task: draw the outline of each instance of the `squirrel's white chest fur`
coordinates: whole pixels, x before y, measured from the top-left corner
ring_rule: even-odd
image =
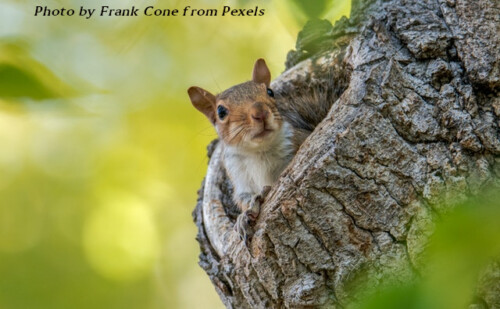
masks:
[[[234,188],[236,194],[248,193],[253,194],[258,194],[264,186],[270,186],[274,183],[293,157],[294,153],[292,138],[293,131],[288,123],[284,122],[282,127],[275,137],[269,144],[258,150],[251,150],[245,149],[235,146],[224,145],[224,162],[226,170],[233,184]]]

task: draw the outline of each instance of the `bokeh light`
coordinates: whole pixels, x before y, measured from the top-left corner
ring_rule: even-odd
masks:
[[[116,280],[135,280],[148,274],[151,270],[158,257],[160,243],[152,213],[144,202],[134,197],[130,197],[125,193],[116,193],[106,199],[102,206],[96,207],[85,221],[83,233],[83,241],[84,249],[90,263],[98,273],[109,279]]]

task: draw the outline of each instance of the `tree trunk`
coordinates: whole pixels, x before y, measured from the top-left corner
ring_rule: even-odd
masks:
[[[255,227],[256,232],[248,250],[233,230],[237,211],[231,200],[231,186],[221,166],[220,149],[215,141],[210,148],[211,160],[194,215],[199,230],[198,239],[201,247],[200,264],[210,277],[224,304],[229,308],[299,308],[309,306],[340,308],[358,297],[351,287],[361,281],[376,283],[385,273],[402,282],[411,280],[423,269],[422,254],[436,218],[444,215],[467,196],[477,194],[482,187],[497,180],[500,173],[500,97],[500,6],[498,0],[360,0],[354,2],[350,21],[344,18],[333,27],[320,23],[319,27],[306,27],[299,36],[298,49],[289,54],[286,71],[273,82],[273,88],[293,96],[296,89],[307,89],[314,85],[326,85],[335,101],[323,120],[305,142],[268,196]],[[499,295],[485,293],[482,301],[490,307],[499,302]]]

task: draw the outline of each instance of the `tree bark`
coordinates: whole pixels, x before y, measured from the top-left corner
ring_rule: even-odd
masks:
[[[372,282],[375,286],[385,274],[402,282],[414,279],[423,269],[422,255],[436,219],[445,215],[467,196],[477,194],[487,184],[498,185],[500,170],[500,6],[497,0],[362,0],[354,2],[350,21],[345,18],[329,29],[328,25],[302,30],[296,50],[289,54],[286,71],[272,83],[278,92],[292,96],[313,86],[326,85],[333,103],[330,110],[305,142],[269,194],[255,227],[256,232],[248,250],[233,230],[237,211],[231,200],[232,187],[221,166],[220,151],[216,141],[209,147],[210,163],[194,214],[199,231],[197,239],[201,246],[200,264],[207,273],[227,308],[286,308],[317,307],[340,308],[361,296],[352,288],[358,282]],[[499,294],[479,293],[483,303],[492,308],[500,303]]]

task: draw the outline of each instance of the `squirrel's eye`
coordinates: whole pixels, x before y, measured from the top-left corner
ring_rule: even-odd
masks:
[[[267,88],[267,93],[270,97],[274,97],[274,92],[269,88]]]
[[[228,111],[224,106],[220,105],[219,105],[217,109],[217,113],[220,120],[222,120],[228,115]]]

